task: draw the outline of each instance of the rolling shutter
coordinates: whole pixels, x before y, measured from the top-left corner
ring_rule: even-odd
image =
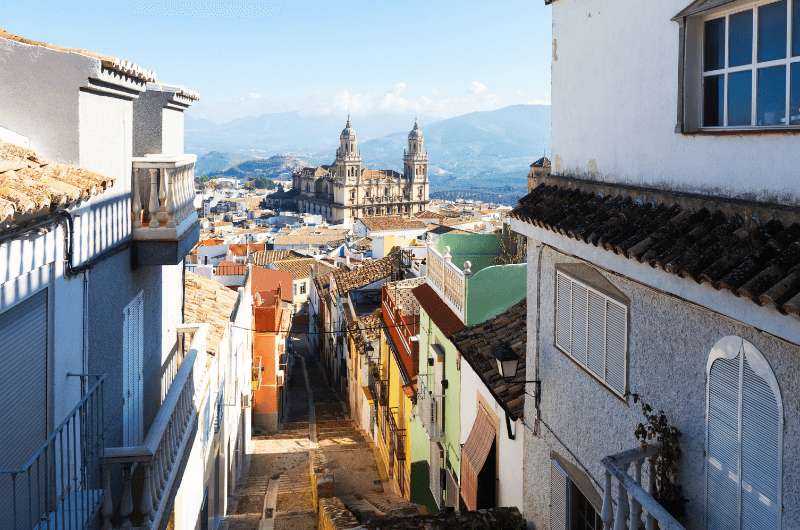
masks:
[[[130,446],[141,444],[143,438],[143,322],[143,292],[139,292],[123,310],[123,445]]]
[[[728,353],[714,359],[708,370],[707,409],[707,528],[712,529],[777,529],[781,528],[782,410],[777,384],[767,362],[750,343],[737,338],[741,346],[736,354],[728,341]]]
[[[738,511],[739,467],[738,428],[739,358],[731,359],[716,359],[710,368],[708,384],[707,453],[707,529],[712,530],[732,529],[738,527]]]
[[[742,505],[742,528],[780,528],[780,512],[779,499],[781,468],[781,415],[776,398],[769,384],[753,370],[746,354],[743,364],[742,386],[741,453]]]
[[[565,470],[560,466],[556,460],[551,459],[550,492],[550,530],[567,530],[569,527],[569,479]]]

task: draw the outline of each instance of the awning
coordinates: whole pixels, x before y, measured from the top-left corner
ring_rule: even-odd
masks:
[[[678,20],[684,17],[692,16],[714,9],[721,7],[727,4],[731,3],[736,0],[695,0],[676,15],[674,16],[672,20]]]
[[[479,405],[476,417],[469,435],[462,449],[461,458],[461,472],[460,479],[461,495],[468,510],[477,510],[477,494],[478,476],[484,465],[496,436],[496,431],[494,423],[483,407]]]

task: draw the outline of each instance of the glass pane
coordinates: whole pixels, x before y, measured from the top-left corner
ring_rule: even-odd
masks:
[[[791,103],[790,112],[790,123],[793,125],[800,125],[800,63],[793,63],[791,66],[791,90],[790,99]]]
[[[705,127],[723,126],[724,83],[724,77],[719,75],[704,77],[703,124]]]
[[[757,125],[761,126],[776,125],[780,125],[785,123],[786,67],[783,66],[758,69],[757,108]]]
[[[800,55],[800,0],[794,0],[793,4],[792,31],[793,38],[792,51],[792,55],[796,56]]]
[[[787,4],[785,0],[781,1],[759,7],[758,16],[758,61],[760,62],[784,58],[786,57]]]
[[[729,23],[729,66],[738,66],[752,63],[752,44],[753,22],[753,10],[744,11],[730,16]]]
[[[724,67],[725,53],[725,18],[710,20],[705,22],[704,45],[704,71],[710,71],[720,69]]]
[[[729,74],[728,79],[728,126],[747,126],[751,125],[752,85],[752,71],[746,71]]]

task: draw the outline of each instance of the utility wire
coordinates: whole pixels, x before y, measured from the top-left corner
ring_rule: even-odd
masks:
[[[313,332],[305,331],[293,332],[291,328],[288,330],[279,330],[259,329],[231,324],[232,328],[240,329],[260,333],[286,333],[303,336],[314,335],[323,335],[345,333],[345,331],[325,331]],[[392,325],[385,325],[378,327],[358,327],[354,330],[352,332],[359,331],[378,331],[390,328],[404,328],[408,326]],[[351,332],[351,329],[346,331]]]

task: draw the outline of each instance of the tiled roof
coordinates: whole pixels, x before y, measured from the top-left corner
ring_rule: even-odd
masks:
[[[114,183],[114,179],[80,168],[63,164],[49,163],[43,160],[32,150],[14,145],[0,142],[0,227],[23,222],[52,213],[56,208],[67,208],[102,192]]]
[[[156,81],[155,73],[151,70],[146,69],[134,63],[111,56],[77,48],[69,48],[60,46],[50,43],[34,40],[10,33],[4,30],[0,29],[0,39],[5,39],[25,44],[49,49],[62,52],[75,54],[94,59],[99,60],[102,66],[106,68],[126,75],[144,82],[152,82]]]
[[[251,294],[254,295],[259,292],[268,291],[273,291],[280,287],[281,291],[281,297],[285,302],[293,302],[292,278],[290,273],[283,271],[279,271],[257,266],[253,266],[251,270]]]
[[[546,157],[542,157],[531,164],[530,167],[540,167],[547,168],[551,167],[551,163],[549,159]]]
[[[232,244],[228,245],[228,250],[231,255],[240,257],[247,256],[248,250],[251,254],[256,252],[263,251],[265,247],[265,243],[261,242],[261,243]]]
[[[290,259],[304,258],[306,256],[295,251],[291,250],[262,250],[252,254],[251,257],[253,264],[258,265],[265,265],[279,261]]]
[[[310,277],[312,267],[317,264],[320,276],[326,273],[335,270],[335,268],[322,263],[314,258],[300,258],[302,259],[281,260],[270,264],[269,267],[273,269],[289,272],[292,276],[293,280],[305,279]]]
[[[412,289],[412,292],[421,306],[435,324],[445,336],[450,337],[454,334],[464,329],[464,324],[459,318],[450,308],[438,295],[429,284],[424,283]]]
[[[304,228],[290,231],[291,232],[278,234],[273,241],[273,245],[298,245],[321,246],[325,245],[334,246],[344,242],[346,238],[347,230],[322,228]]]
[[[380,311],[379,310],[371,314],[360,317],[348,324],[347,328],[359,352],[364,352],[367,341],[375,341],[379,340],[383,322]]]
[[[410,230],[414,230],[425,229],[426,224],[416,219],[398,216],[378,216],[374,217],[369,217],[358,220],[366,226],[368,230],[373,231]]]
[[[433,219],[439,222],[449,219],[452,219],[460,217],[460,215],[452,213],[447,213],[439,211],[435,211],[425,210],[425,211],[414,214],[414,217],[418,219]]]
[[[236,292],[229,289],[220,283],[192,272],[185,272],[184,323],[207,323],[209,326],[207,338],[207,352],[214,355],[218,353],[221,339],[230,320],[238,296]]]
[[[337,269],[333,274],[337,289],[340,294],[345,294],[352,290],[361,288],[379,280],[389,277],[399,272],[400,268],[400,253],[394,248],[390,254],[377,260],[369,260],[349,271]]]
[[[521,200],[510,215],[520,220],[626,257],[679,276],[692,279],[752,300],[757,304],[773,307],[782,312],[800,316],[800,220],[796,212],[770,211],[773,217],[756,220],[754,214],[737,201],[708,200],[709,207],[690,207],[678,202],[640,201],[623,194],[604,194],[563,185],[541,184]]]
[[[495,398],[509,413],[513,420],[524,416],[526,340],[526,330],[527,310],[526,301],[523,300],[496,317],[477,325],[466,328],[452,336],[451,340],[458,350],[487,387]],[[520,360],[515,378],[509,382],[500,376],[494,354],[497,349],[504,345],[509,347],[516,353]]]

